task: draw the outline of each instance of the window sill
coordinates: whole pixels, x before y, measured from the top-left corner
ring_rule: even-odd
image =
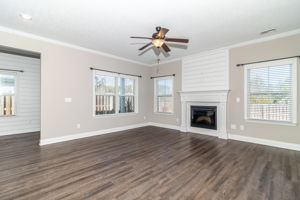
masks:
[[[154,114],[162,115],[166,115],[169,116],[174,115],[174,111],[173,113],[169,113],[159,112],[154,112]]]
[[[0,117],[6,118],[6,117],[10,118],[8,117],[16,117],[18,115],[1,115]]]
[[[102,118],[117,117],[125,117],[138,115],[138,113],[136,112],[132,112],[134,113],[128,113],[114,114],[108,114],[98,115],[94,115],[94,118]]]
[[[271,121],[265,120],[259,120],[251,119],[247,119],[244,121],[251,123],[258,123],[263,124],[276,125],[291,126],[297,126],[297,123],[287,122],[272,121],[270,120]]]

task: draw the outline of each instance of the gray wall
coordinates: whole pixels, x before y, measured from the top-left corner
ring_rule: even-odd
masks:
[[[149,86],[150,92],[149,91],[150,96],[149,98],[151,101],[149,115],[149,120],[152,122],[163,124],[173,125],[180,126],[181,115],[181,111],[180,96],[178,92],[181,91],[181,80],[182,76],[181,65],[182,65],[181,61],[176,61],[168,63],[159,65],[151,68],[151,76],[155,76],[166,75],[175,74],[174,81],[174,113],[172,114],[168,114],[154,113],[154,82],[153,78],[150,82],[150,88]]]
[[[177,61],[161,65],[151,68],[141,65],[76,49],[15,35],[13,34],[0,32],[0,45],[33,51],[41,53],[41,139],[56,137],[85,132],[130,125],[152,121],[153,122],[178,126],[180,125],[180,95],[176,92],[181,91],[181,61]],[[247,136],[300,144],[300,126],[286,126],[251,123],[246,123],[244,119],[243,102],[243,69],[235,66],[237,63],[241,63],[282,57],[296,55],[300,55],[300,35],[288,37],[236,48],[230,50],[230,93],[228,107],[228,132]],[[123,117],[104,117],[94,118],[92,115],[92,73],[88,68],[92,66],[110,70],[143,75],[139,85],[139,114]],[[157,75],[173,74],[176,73],[174,86],[175,92],[175,98],[174,115],[169,115],[155,114],[153,107],[153,80],[150,80],[150,76]],[[230,130],[230,123],[246,126],[244,131]],[[74,102],[67,104],[64,102],[64,97],[72,97]],[[236,97],[240,97],[242,102],[238,103],[235,102]],[[77,123],[81,123],[81,129],[76,128]],[[298,92],[300,95],[300,85],[298,85]],[[298,105],[298,119],[300,116]]]
[[[228,133],[252,137],[272,140],[284,142],[300,144],[300,128],[299,123],[295,126],[290,126],[245,122],[244,117],[244,72],[242,67],[236,67],[236,64],[278,58],[300,55],[300,35],[287,37],[278,39],[230,49],[229,56],[230,65],[229,74],[230,93],[229,94],[227,128]],[[157,67],[154,67],[151,71],[151,75],[160,75],[176,73],[175,86],[175,91],[181,91],[181,77],[182,73],[181,70],[182,66],[180,61],[159,65],[159,69],[157,74]],[[149,116],[150,121],[158,123],[173,125],[180,125],[180,120],[177,124],[176,118],[180,118],[180,98],[178,94],[175,95],[175,111],[174,115],[170,115],[154,114],[153,109],[153,102],[151,104],[151,108]],[[298,65],[298,123],[300,118],[300,97],[300,70]],[[151,96],[152,102],[153,100],[153,80],[150,85]],[[230,130],[230,124],[237,124],[237,130]],[[239,125],[244,125],[245,129],[244,131],[239,130]],[[235,102],[237,97],[241,99],[240,103]]]
[[[286,142],[300,144],[300,129],[299,122],[297,126],[289,126],[268,124],[256,123],[247,123],[244,119],[244,74],[243,67],[236,67],[236,64],[240,63],[244,63],[270,59],[288,57],[298,55],[300,55],[300,35],[297,35],[288,37],[269,41],[250,45],[231,49],[230,52],[230,91],[228,107],[229,109],[228,118],[228,132],[240,135]],[[298,65],[298,123],[300,115],[299,108],[300,102],[299,94],[300,96],[300,71]],[[245,130],[243,131],[230,129],[230,124],[245,125]],[[236,97],[242,98],[240,103],[236,103]]]
[[[146,66],[133,63],[80,50],[25,37],[9,33],[0,32],[0,45],[27,50],[41,53],[41,139],[57,137],[85,132],[131,125],[145,122],[144,117],[147,113],[147,106],[151,105],[151,101],[148,97],[148,91],[150,68]],[[93,107],[92,102],[93,95],[92,84],[92,72],[88,67],[97,67],[103,69],[135,74],[139,74],[143,76],[139,81],[139,114],[121,117],[101,117],[97,118],[93,117],[92,112]],[[70,97],[73,99],[72,103],[64,103],[64,97]],[[76,126],[77,122],[81,124],[81,128],[77,130]]]

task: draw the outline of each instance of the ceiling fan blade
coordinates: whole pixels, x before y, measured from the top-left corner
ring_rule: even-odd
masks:
[[[129,38],[142,39],[151,39],[152,41],[152,38],[148,37],[140,37],[136,36],[132,36]]]
[[[165,38],[165,41],[172,42],[187,43],[189,42],[189,39],[174,38]]]
[[[162,27],[157,35],[158,37],[163,38],[164,38],[166,34],[169,30],[170,29],[163,28]]]
[[[145,45],[139,49],[140,51],[144,49],[153,43],[151,42]]]
[[[162,46],[162,48],[163,48],[165,52],[170,52],[171,51],[169,47],[164,43]]]

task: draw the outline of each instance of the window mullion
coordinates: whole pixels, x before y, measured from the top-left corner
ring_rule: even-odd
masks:
[[[119,84],[118,86],[119,82],[120,77],[119,79],[119,77],[115,77],[115,88],[116,86],[115,91],[115,95],[116,99],[115,97],[116,100],[115,104],[116,108],[115,110],[115,114],[119,114],[120,109],[119,106],[120,106],[119,103],[120,99],[119,92]]]

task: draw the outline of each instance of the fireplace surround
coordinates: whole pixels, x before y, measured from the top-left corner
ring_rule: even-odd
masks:
[[[226,106],[227,102],[228,90],[212,90],[210,91],[186,91],[180,92],[181,102],[181,117],[182,115],[180,131],[185,132],[190,132],[208,135],[215,136],[224,139],[228,139],[227,128],[226,122],[227,110]],[[196,126],[192,125],[193,121],[191,117],[191,108],[195,107],[203,107],[212,108],[212,107],[216,108],[215,117],[216,128],[211,128]],[[205,119],[208,120],[208,118]]]

